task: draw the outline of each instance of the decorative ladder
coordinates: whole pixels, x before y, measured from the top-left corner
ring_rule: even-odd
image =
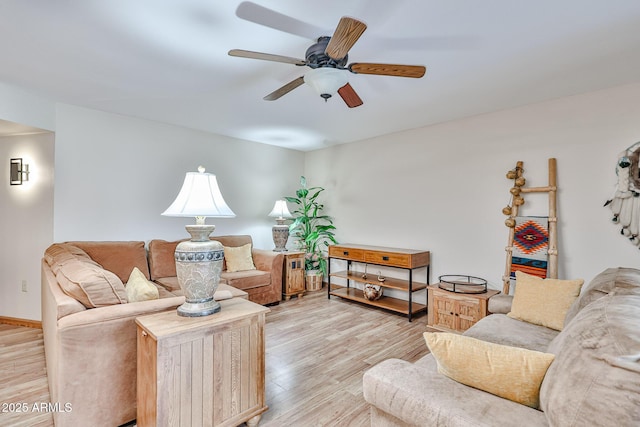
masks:
[[[558,273],[557,226],[557,167],[555,158],[548,159],[548,177],[549,181],[548,186],[542,187],[524,187],[525,181],[523,177],[523,162],[518,160],[515,170],[507,172],[507,178],[514,179],[515,186],[510,190],[513,197],[513,206],[508,206],[502,210],[508,217],[505,223],[509,228],[508,246],[505,249],[507,254],[506,261],[505,273],[503,277],[503,294],[508,295],[510,289],[515,230],[515,219],[518,215],[519,207],[525,202],[521,195],[522,193],[548,193],[549,200],[548,225],[548,236],[549,240],[548,251],[548,262],[547,277],[557,279]]]

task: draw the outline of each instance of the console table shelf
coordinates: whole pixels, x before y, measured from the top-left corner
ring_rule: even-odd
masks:
[[[406,292],[409,291],[409,281],[390,277],[385,277],[384,283],[377,281],[376,274],[368,274],[368,278],[363,278],[361,272],[341,271],[335,273],[331,273],[331,276],[343,278],[348,280],[352,280],[359,283],[369,283],[378,284],[386,288],[398,289]],[[415,291],[421,290],[427,288],[427,284],[413,281],[412,286],[412,290]]]
[[[364,295],[362,290],[350,287],[344,287],[333,285],[332,291],[330,293],[331,295],[354,301],[368,304],[374,306],[393,311],[406,315],[409,315],[409,307],[407,301],[400,299],[384,296],[377,300],[373,301],[367,300]],[[412,308],[411,312],[415,314],[426,310],[427,306],[423,304],[412,302]]]
[[[424,251],[352,244],[334,245],[329,247],[328,277],[328,297],[335,296],[403,314],[411,321],[414,314],[427,311],[427,297],[425,291],[425,304],[413,302],[414,292],[425,290],[429,281],[430,269],[430,251]],[[377,274],[368,273],[365,279],[362,272],[356,272],[351,269],[354,262],[366,265],[375,265],[384,267],[402,269],[408,271],[408,280],[386,276],[384,281],[377,281]],[[350,284],[365,283],[375,284],[385,288],[406,293],[407,300],[383,295],[380,299],[372,301],[364,297],[363,291]],[[426,267],[426,283],[413,282],[413,270]],[[331,273],[331,259],[346,261],[348,269]],[[346,286],[331,284],[332,277],[346,280]]]

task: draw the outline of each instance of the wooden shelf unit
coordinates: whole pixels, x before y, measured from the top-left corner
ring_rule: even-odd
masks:
[[[413,293],[426,289],[430,273],[430,252],[415,250],[351,244],[343,245],[333,245],[329,247],[328,277],[328,297],[335,296],[400,313],[406,315],[411,322],[413,315],[427,310],[427,300],[424,304],[413,302]],[[377,281],[377,275],[369,273],[367,278],[362,278],[363,272],[355,272],[351,270],[353,262],[403,269],[408,271],[408,280],[387,276],[383,282]],[[385,288],[406,292],[408,300],[383,295],[380,299],[373,301],[366,299],[361,290],[351,286],[352,283],[368,283],[377,284]],[[412,270],[423,267],[427,268],[426,283],[414,282]],[[331,273],[331,259],[347,261],[347,270]],[[346,279],[346,286],[331,285],[331,277]]]

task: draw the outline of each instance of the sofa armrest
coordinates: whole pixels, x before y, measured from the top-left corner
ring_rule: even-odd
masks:
[[[283,272],[284,264],[284,255],[280,252],[275,252],[271,250],[257,249],[253,248],[252,253],[254,264],[258,270],[262,271],[269,272],[270,276],[270,284],[265,290],[260,292],[260,295],[255,294],[249,299],[260,304],[267,304],[279,302],[282,295]]]
[[[252,251],[252,255],[254,264],[258,270],[271,272],[272,278],[272,284],[274,280],[274,276],[279,275],[280,279],[276,281],[281,284],[281,280],[284,263],[284,255],[280,252],[275,252],[270,250],[258,249],[253,248]]]
[[[103,324],[104,322],[115,321],[123,319],[130,319],[135,320],[136,317],[158,312],[165,311],[175,308],[183,303],[185,299],[184,296],[171,297],[146,301],[135,302],[91,309],[69,315],[58,320],[58,328],[63,329],[78,326],[83,327],[87,327],[92,324]]]
[[[498,294],[490,298],[488,302],[488,311],[493,314],[506,314],[510,312],[513,300],[513,295]]]
[[[56,373],[48,380],[53,400],[72,404],[72,411],[55,413],[54,417],[56,426],[69,427],[82,425],[105,426],[121,425],[136,419],[137,331],[135,319],[140,316],[174,309],[184,301],[184,297],[173,297],[156,300],[129,303],[91,309],[81,312],[71,314],[59,319],[54,331],[55,340],[46,342],[47,364],[47,371]]]

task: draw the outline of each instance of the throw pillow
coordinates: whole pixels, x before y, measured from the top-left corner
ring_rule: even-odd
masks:
[[[554,359],[554,355],[531,350],[492,343],[461,335],[450,333],[424,332],[424,336],[426,343],[437,362],[438,372],[458,382],[533,408],[539,408],[539,390],[547,370]]]
[[[558,331],[562,330],[567,312],[580,293],[584,280],[580,279],[572,280],[544,279],[516,270],[516,286],[511,311],[506,315],[512,318],[547,327]]]
[[[136,267],[134,267],[126,284],[126,288],[127,298],[129,303],[134,302],[151,300],[155,299],[159,299],[159,292],[155,285],[149,281],[147,279],[143,273]]]
[[[57,280],[62,290],[68,295],[76,299],[87,308],[93,308],[118,304],[127,302],[125,288],[121,280],[115,274],[96,265],[94,261],[86,260],[80,259],[70,260],[61,265],[56,275]]]
[[[237,247],[224,247],[224,255],[226,263],[226,268],[227,272],[233,272],[251,270],[255,270],[256,268],[252,259],[252,246],[250,242],[244,245]]]

